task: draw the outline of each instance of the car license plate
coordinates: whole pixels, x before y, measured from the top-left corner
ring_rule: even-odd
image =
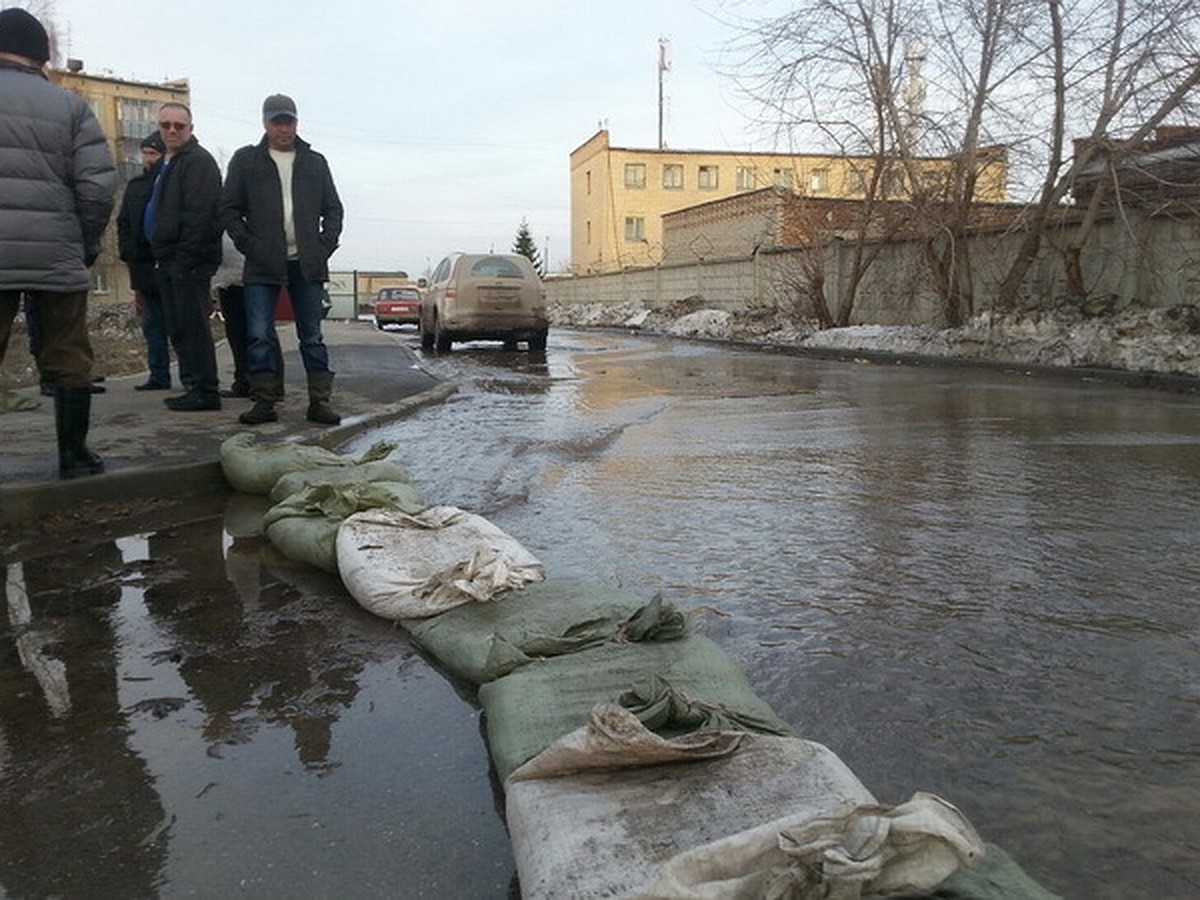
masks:
[[[480,287],[479,294],[481,300],[497,306],[507,306],[516,304],[519,300],[519,290],[510,288]]]

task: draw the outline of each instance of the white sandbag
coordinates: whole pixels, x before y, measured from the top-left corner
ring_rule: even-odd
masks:
[[[267,495],[282,475],[289,472],[325,468],[349,466],[384,458],[394,449],[394,445],[380,442],[374,445],[360,457],[344,457],[322,447],[295,443],[279,444],[260,444],[257,435],[250,433],[240,433],[225,440],[220,447],[220,461],[225,478],[236,491]]]
[[[270,491],[271,500],[279,502],[307,487],[323,484],[365,483],[370,482],[407,483],[411,486],[411,478],[401,466],[389,460],[381,459],[364,462],[355,462],[349,465],[289,472],[281,476]],[[413,496],[419,508],[425,508],[416,489],[412,487]]]
[[[628,713],[622,722],[612,706],[599,708],[586,730],[604,734],[571,733],[513,773],[506,783],[506,817],[524,898],[589,898],[625,896],[660,876],[665,862],[678,855],[786,815],[814,818],[829,809],[874,804],[874,798],[840,759],[820,744],[800,739],[758,734],[698,733],[667,741],[650,734]],[[580,760],[598,745],[597,769]],[[629,755],[621,750],[622,734],[628,734]],[[695,754],[685,745],[688,741],[698,745]],[[661,763],[662,758],[695,761]]]
[[[360,513],[347,518],[339,528],[336,545],[339,572],[348,591],[367,610],[387,619],[424,618],[470,602],[489,602],[502,593],[545,578],[543,565],[513,538],[482,517],[451,506],[435,506],[415,515],[383,510]]]
[[[985,848],[976,831],[958,809],[935,795],[918,792],[907,802],[893,808],[871,804],[831,808],[818,814],[792,814],[684,853],[668,861],[656,878],[626,896],[631,900],[706,898],[725,900],[755,900],[762,897],[785,897],[807,900],[867,898],[924,895],[958,871],[971,868],[982,859]]]

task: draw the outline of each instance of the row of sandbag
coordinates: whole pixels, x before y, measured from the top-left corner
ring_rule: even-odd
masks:
[[[506,819],[524,897],[728,898],[913,896],[934,889],[945,898],[1050,897],[998,848],[984,844],[959,810],[932,794],[918,793],[899,807],[881,806],[846,765],[824,745],[797,737],[753,691],[737,663],[671,606],[598,581],[560,578],[533,584],[494,603],[465,605],[430,618],[401,622],[418,643],[452,673],[478,685],[490,752],[505,791]]]
[[[232,436],[222,444],[220,458],[225,477],[237,491],[268,496],[274,503],[263,516],[262,529],[268,540],[287,557],[339,575],[357,601],[369,611],[389,619],[427,616],[473,600],[486,600],[503,591],[543,578],[542,565],[518,543],[481,516],[450,506],[427,506],[403,467],[387,459],[395,446],[378,442],[359,457],[344,456],[321,447],[298,444],[261,444],[252,433]]]
[[[457,676],[478,685],[492,761],[505,788],[507,820],[524,897],[847,897],[913,894],[940,885],[939,897],[1047,896],[996,848],[985,849],[969,823],[954,807],[933,795],[919,794],[899,807],[881,807],[848,768],[826,747],[797,737],[752,690],[739,666],[674,608],[607,584],[579,579],[544,579],[543,567],[520,544],[482,518],[453,507],[426,507],[401,468],[385,459],[393,448],[379,444],[357,459],[299,445],[263,446],[241,434],[221,448],[226,477],[237,490],[267,494],[276,502],[264,518],[266,537],[288,556],[339,573],[354,599],[376,614],[398,621],[427,652]]]

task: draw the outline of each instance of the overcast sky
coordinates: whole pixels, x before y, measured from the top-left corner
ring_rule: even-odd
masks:
[[[569,154],[606,122],[615,145],[653,148],[658,141],[657,60],[659,37],[668,39],[671,70],[665,75],[665,142],[680,149],[772,149],[764,144],[731,82],[719,74],[727,64],[722,54],[734,33],[726,22],[751,9],[757,16],[787,4],[771,0],[745,4],[723,0],[503,0],[423,0],[348,0],[342,3],[305,0],[198,0],[178,6],[142,0],[52,0],[64,55],[84,60],[85,72],[153,82],[185,77],[190,83],[197,137],[223,164],[236,149],[261,137],[261,101],[272,92],[288,93],[297,101],[301,135],[328,157],[348,214],[341,248],[331,261],[335,269],[405,269],[416,275],[451,251],[509,251],[522,218],[553,269],[565,268],[569,260]]]

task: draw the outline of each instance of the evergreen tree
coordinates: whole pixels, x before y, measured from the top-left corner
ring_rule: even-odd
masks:
[[[535,243],[531,235],[528,221],[522,218],[511,252],[524,256],[529,259],[539,276],[544,275],[543,265]]]

